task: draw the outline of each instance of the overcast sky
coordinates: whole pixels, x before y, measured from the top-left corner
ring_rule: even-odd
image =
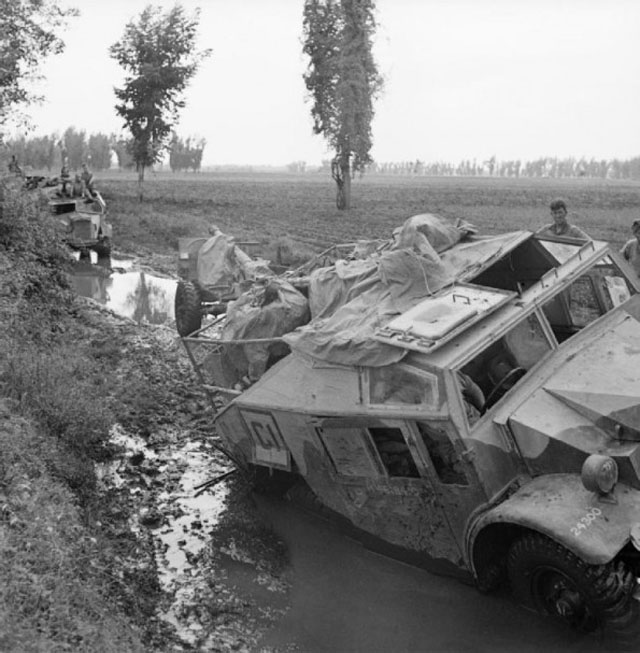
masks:
[[[384,93],[376,104],[372,154],[377,161],[486,159],[490,157],[532,159],[540,156],[626,158],[640,155],[640,2],[636,0],[378,0],[377,61],[386,81]],[[200,46],[214,49],[191,83],[177,132],[182,136],[197,135],[207,139],[203,164],[285,164],[302,159],[314,165],[329,156],[322,138],[314,135],[302,75],[306,64],[301,51],[302,0],[183,0],[186,9],[201,7]],[[46,81],[38,88],[48,101],[31,112],[38,134],[61,132],[69,126],[95,133],[120,133],[122,125],[114,110],[113,88],[123,81],[119,67],[108,55],[107,48],[121,37],[126,23],[140,14],[148,0],[75,0],[82,16],[72,20],[64,35],[66,53],[48,60],[42,68]],[[158,0],[152,4],[170,6],[175,3]]]

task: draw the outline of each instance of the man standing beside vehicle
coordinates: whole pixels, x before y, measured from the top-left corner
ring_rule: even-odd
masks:
[[[622,255],[629,263],[633,268],[637,276],[640,277],[640,219],[635,219],[632,224],[632,232],[635,238],[628,240],[620,251]]]
[[[553,223],[546,225],[537,231],[537,234],[542,236],[561,237],[573,238],[583,240],[592,240],[587,234],[578,227],[568,222],[567,218],[568,214],[566,203],[563,199],[556,199],[550,203],[550,211],[553,218]]]

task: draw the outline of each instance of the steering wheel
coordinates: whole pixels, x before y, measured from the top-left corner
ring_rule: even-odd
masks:
[[[522,367],[515,367],[502,377],[493,387],[486,398],[482,411],[482,415],[503,396],[507,389],[505,387],[510,382],[515,383],[526,374],[527,370]]]

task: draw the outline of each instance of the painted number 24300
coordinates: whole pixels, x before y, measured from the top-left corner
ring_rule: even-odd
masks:
[[[592,507],[587,511],[585,515],[576,522],[575,526],[570,529],[572,534],[577,537],[580,536],[582,531],[588,529],[592,524],[602,513],[601,509],[596,507]]]

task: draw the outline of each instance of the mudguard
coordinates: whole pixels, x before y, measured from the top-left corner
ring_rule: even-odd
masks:
[[[472,562],[475,542],[484,529],[493,524],[512,524],[542,533],[560,544],[589,564],[604,564],[612,560],[632,538],[640,530],[640,491],[623,484],[617,485],[611,495],[604,498],[585,489],[578,474],[552,474],[535,478],[523,486],[506,500],[481,515],[470,528],[468,539],[468,560]]]

